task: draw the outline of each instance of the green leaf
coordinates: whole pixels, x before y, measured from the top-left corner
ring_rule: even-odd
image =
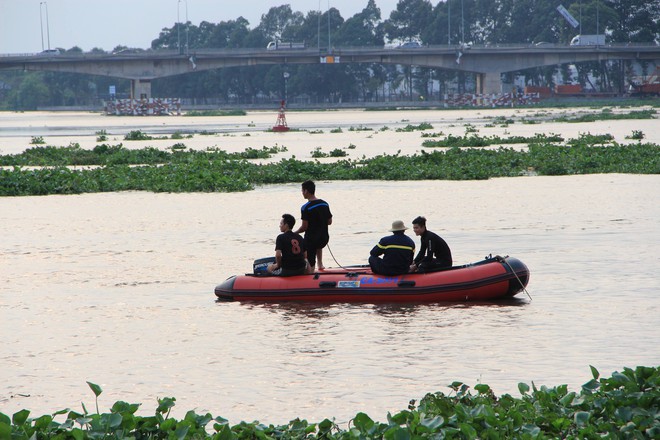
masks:
[[[617,419],[623,422],[629,422],[632,418],[632,411],[630,407],[620,407],[615,410],[614,413]]]
[[[560,399],[560,404],[565,407],[571,405],[576,394],[575,392],[570,392]]]
[[[171,408],[175,406],[175,404],[176,398],[173,398],[167,397],[162,399],[158,399],[159,404],[156,411],[159,413],[164,413],[168,412]]]
[[[435,431],[444,424],[444,418],[441,416],[435,416],[437,417],[429,418],[425,418],[421,420],[420,424],[425,427],[429,429],[431,432]]]
[[[359,430],[364,433],[369,431],[374,425],[374,422],[367,414],[360,412],[355,417],[353,420],[353,425]]]
[[[530,388],[528,384],[521,382],[518,385],[519,392],[523,395],[527,394],[529,392]]]
[[[591,365],[590,364],[591,374],[592,372],[593,379],[598,380],[600,376],[598,370],[594,367]]]
[[[5,421],[1,420],[0,421],[0,439],[10,439],[11,437],[11,433],[12,429],[10,423],[6,423]]]
[[[161,423],[160,428],[161,431],[169,431],[175,429],[177,423],[175,419],[170,418],[170,419],[165,420]]]
[[[394,424],[401,425],[405,424],[407,421],[411,419],[411,412],[406,410],[404,410],[387,418],[392,421]]]
[[[324,432],[328,432],[332,429],[334,425],[332,421],[326,418],[318,424],[319,432],[324,433]]]
[[[409,429],[400,427],[399,426],[395,426],[385,431],[384,438],[387,440],[411,440],[411,435]]]
[[[71,430],[70,433],[74,438],[76,440],[83,440],[85,436],[84,432],[80,429],[79,428],[75,428]]]
[[[523,433],[531,435],[534,438],[538,436],[540,434],[541,430],[538,426],[531,424],[524,424],[521,429]]]
[[[475,428],[471,425],[467,423],[460,423],[459,426],[460,430],[468,439],[472,440],[477,438],[477,432]]]
[[[181,426],[176,429],[175,434],[174,432],[175,436],[178,440],[183,440],[185,439],[189,429],[189,426]]]
[[[102,390],[100,386],[91,382],[87,381],[86,383],[87,383],[97,398],[102,392]]]
[[[34,428],[38,431],[46,431],[53,419],[54,418],[49,415],[44,415],[34,420]]]
[[[228,425],[228,420],[222,417],[218,416],[219,417],[215,417],[214,420],[217,424],[222,425]]]
[[[78,424],[83,425],[91,423],[93,419],[92,417],[79,417],[74,420],[78,423]]]
[[[590,417],[590,413],[585,411],[580,411],[575,413],[574,417],[575,423],[578,427],[582,427],[586,425],[588,422]]]
[[[475,390],[482,394],[487,394],[489,393],[491,389],[489,385],[485,384],[478,384],[474,386],[474,388]]]
[[[595,391],[600,387],[600,383],[595,379],[593,379],[588,382],[581,386],[584,391],[591,392]]]
[[[234,435],[231,430],[231,428],[226,424],[221,425],[219,424],[214,424],[214,429],[215,429],[217,433],[213,438],[216,440],[230,440],[234,439]]]
[[[31,411],[24,409],[20,411],[15,413],[12,418],[13,424],[19,426],[24,424],[28,418]]]
[[[121,425],[123,419],[121,414],[116,413],[112,413],[114,414],[111,414],[108,420],[108,426],[112,428],[115,428]]]

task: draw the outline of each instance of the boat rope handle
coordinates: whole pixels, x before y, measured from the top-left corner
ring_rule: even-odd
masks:
[[[527,295],[531,302],[532,298],[531,295],[530,295],[525,286],[522,282],[518,276],[516,272],[506,259],[506,257],[502,258],[503,257],[500,257],[501,261],[505,262],[507,265],[511,270],[515,277],[517,279],[523,290]]]

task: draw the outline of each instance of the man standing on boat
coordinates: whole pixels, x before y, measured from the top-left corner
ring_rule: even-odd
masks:
[[[302,274],[309,273],[304,241],[300,235],[292,231],[296,219],[291,214],[283,214],[279,226],[281,233],[277,236],[275,250],[276,250],[275,259],[276,261],[268,266],[267,270],[270,274],[284,276],[298,275]]]
[[[420,250],[410,268],[410,272],[430,272],[451,267],[453,263],[452,258],[451,251],[445,240],[436,234],[430,231],[426,227],[426,217],[419,216],[413,220],[413,230],[417,236],[420,236],[421,244]]]
[[[404,231],[408,229],[401,220],[397,220],[392,223],[391,231],[392,235],[381,238],[379,242],[370,252],[369,263],[372,271],[377,274],[394,276],[408,273],[410,265],[413,261],[415,246],[414,241],[409,237],[405,235]],[[382,260],[379,255],[383,255]]]
[[[299,234],[304,232],[305,244],[307,251],[307,259],[313,273],[317,260],[319,270],[323,270],[322,253],[329,240],[328,226],[332,224],[332,216],[329,206],[327,202],[315,196],[315,182],[308,180],[302,183],[302,195],[307,201],[301,208],[301,215],[302,223],[296,232]]]

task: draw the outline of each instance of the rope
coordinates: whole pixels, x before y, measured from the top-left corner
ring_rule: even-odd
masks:
[[[330,247],[329,242],[326,246],[332,257],[337,266],[342,269],[349,271],[352,269],[354,270],[355,266],[350,269],[341,265],[337,260],[334,255]],[[370,267],[368,265],[364,265],[361,267],[364,267],[366,273],[366,268]]]
[[[330,247],[329,242],[326,247],[327,247],[334,261],[337,265],[339,267],[342,269],[347,270],[347,269],[338,262],[333,253]]]
[[[523,290],[527,295],[531,301],[532,299],[531,295],[530,295],[525,286],[522,282],[513,268],[506,259],[506,257],[502,258],[501,258],[507,265],[511,270],[515,277],[517,279]]]

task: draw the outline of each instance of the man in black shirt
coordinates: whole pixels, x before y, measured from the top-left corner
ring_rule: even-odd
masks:
[[[295,233],[305,233],[305,245],[307,252],[307,257],[312,273],[318,259],[318,269],[323,271],[322,253],[329,240],[328,226],[332,224],[332,214],[327,202],[315,196],[315,182],[308,180],[302,183],[302,195],[307,201],[301,208],[301,214],[302,224]]]
[[[410,267],[410,272],[430,272],[451,267],[453,263],[452,258],[451,251],[445,240],[440,237],[436,234],[426,229],[426,217],[419,216],[413,220],[413,230],[417,236],[420,236],[421,242],[420,250],[414,260],[414,262]]]
[[[304,274],[308,272],[308,267],[304,242],[303,238],[298,234],[292,231],[296,219],[290,214],[283,214],[279,225],[281,233],[277,236],[275,250],[276,252],[275,257],[276,261],[268,266],[267,271],[274,275],[287,276]]]
[[[414,241],[403,232],[407,229],[401,220],[392,222],[391,235],[381,238],[377,245],[370,251],[369,263],[373,273],[392,276],[399,275],[407,273],[412,262],[415,248]],[[379,255],[383,255],[382,260]]]

